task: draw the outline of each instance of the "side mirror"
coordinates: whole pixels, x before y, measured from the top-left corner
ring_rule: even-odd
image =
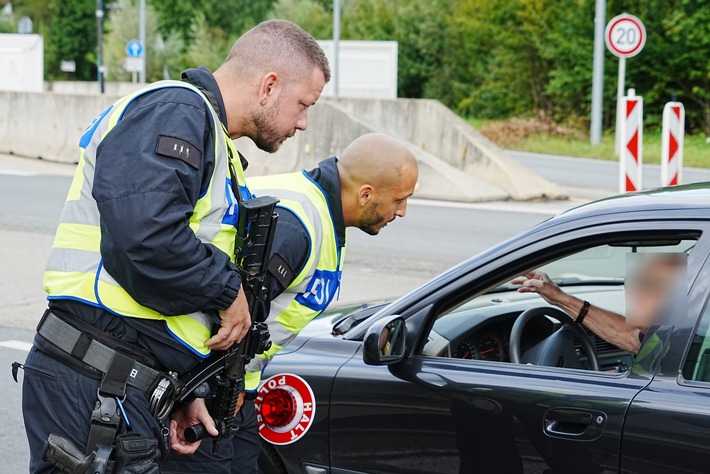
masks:
[[[407,332],[405,322],[403,318],[399,316],[390,316],[379,320],[372,325],[366,332],[363,343],[363,359],[366,364],[371,365],[386,365],[395,364],[401,361],[404,357]]]

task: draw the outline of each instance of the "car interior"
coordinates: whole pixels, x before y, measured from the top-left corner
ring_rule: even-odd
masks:
[[[515,340],[522,357],[521,363],[525,363],[526,355],[539,350],[541,343],[563,328],[574,329],[575,335],[570,340],[572,355],[565,363],[560,357],[539,365],[544,365],[620,373],[629,370],[633,363],[633,354],[611,344],[587,329],[583,330],[562,312],[549,304],[537,293],[518,293],[519,286],[509,283],[518,276],[533,270],[541,270],[565,292],[587,301],[596,306],[623,316],[627,313],[626,292],[627,275],[637,254],[690,254],[696,242],[694,238],[672,239],[653,238],[646,240],[620,241],[591,247],[515,274],[506,274],[505,269],[501,269],[501,280],[493,286],[443,310],[438,316],[420,353],[426,356],[442,357],[481,361],[511,363],[511,333],[518,330],[520,341]],[[526,318],[522,334],[520,326],[514,329],[516,321],[529,309],[537,313]]]

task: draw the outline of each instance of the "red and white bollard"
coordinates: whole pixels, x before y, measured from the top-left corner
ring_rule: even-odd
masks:
[[[682,169],[684,150],[684,137],[685,113],[683,104],[679,102],[668,102],[664,107],[663,111],[662,134],[661,178],[661,186],[672,186],[681,184],[682,176]]]
[[[620,193],[642,190],[642,171],[643,155],[642,151],[643,141],[643,131],[642,127],[643,109],[643,98],[635,95],[635,89],[629,89],[627,94],[622,101],[622,112],[624,113],[620,129],[622,149],[620,151]]]

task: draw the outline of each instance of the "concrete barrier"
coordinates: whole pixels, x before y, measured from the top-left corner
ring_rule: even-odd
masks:
[[[101,95],[98,82],[94,81],[44,81],[44,90],[47,92],[52,92],[56,94],[95,95]],[[146,85],[142,83],[120,82],[104,82],[104,94],[108,96],[124,96]]]
[[[441,103],[435,100],[409,99],[384,100],[342,99],[326,99],[337,103],[356,117],[389,134],[397,136],[414,144],[443,160],[451,166],[504,190],[515,200],[527,200],[541,198],[563,198],[567,195],[560,187],[544,179],[523,166],[506,154],[502,149]]]
[[[249,139],[238,139],[238,147],[250,160],[250,175],[293,171],[314,166],[322,159],[337,154],[354,139],[367,132],[380,131],[393,136],[408,144],[420,164],[419,197],[472,202],[505,199],[523,200],[566,197],[561,188],[541,178],[509,157],[498,147],[437,101],[406,99],[391,100],[322,98],[309,114],[308,130],[287,141],[278,153],[271,155],[258,150]],[[78,161],[78,141],[83,131],[93,118],[117,99],[120,95],[0,92],[0,152],[72,163]],[[93,83],[82,83],[84,89]]]
[[[0,92],[0,152],[70,163],[78,161],[78,144],[81,134],[94,117],[115,101],[119,97],[84,95],[66,95],[60,94]]]
[[[258,149],[250,139],[239,138],[236,142],[239,151],[246,156],[250,163],[248,170],[248,175],[261,175],[296,171],[305,168],[312,168],[320,161],[330,156],[336,156],[352,141],[363,134],[380,130],[346,111],[336,102],[321,99],[313,108],[309,116],[308,130],[287,141],[277,153],[270,154]],[[510,196],[503,190],[456,168],[417,146],[405,141],[408,147],[418,161],[420,173],[416,196],[422,198],[474,202],[506,199]]]

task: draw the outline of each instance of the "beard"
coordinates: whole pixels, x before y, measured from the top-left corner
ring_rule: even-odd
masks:
[[[386,221],[386,218],[378,213],[378,203],[373,203],[365,209],[358,223],[358,228],[366,233],[370,235],[377,235],[381,229],[380,225]]]
[[[258,148],[269,153],[275,153],[280,147],[284,137],[277,128],[277,117],[280,104],[280,96],[274,105],[266,109],[257,111],[252,113],[252,121],[254,128],[251,138]]]

